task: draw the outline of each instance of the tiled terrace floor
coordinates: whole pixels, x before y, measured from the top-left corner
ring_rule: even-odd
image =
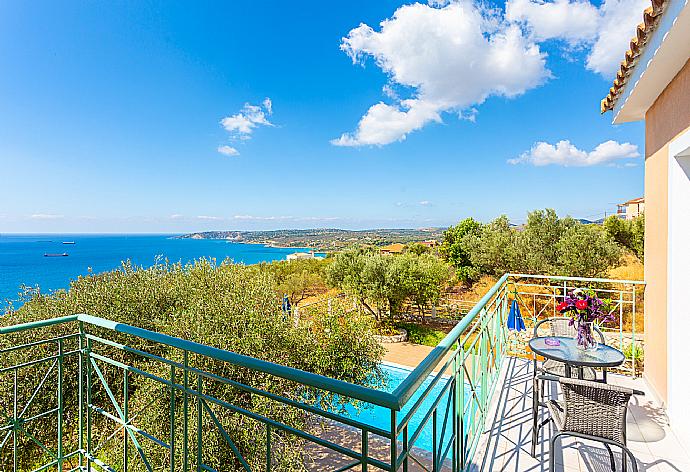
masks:
[[[506,361],[503,373],[505,381],[497,389],[493,400],[486,431],[475,457],[475,471],[502,471],[525,472],[548,471],[548,463],[550,426],[545,427],[538,446],[536,460],[530,456],[532,367],[528,360],[511,358]],[[628,445],[637,459],[639,472],[690,472],[690,453],[684,449],[670,428],[664,411],[649,394],[631,399],[628,418]],[[607,450],[601,444],[577,439],[565,439],[562,451],[556,453],[557,470],[569,472],[589,471],[594,472],[611,471]],[[609,383],[630,386],[648,393],[648,388],[643,380],[610,375]],[[621,471],[621,453],[614,450],[617,459],[616,470]]]

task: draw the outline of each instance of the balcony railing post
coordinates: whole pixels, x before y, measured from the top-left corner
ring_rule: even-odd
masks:
[[[63,340],[61,337],[58,341],[58,364],[57,393],[58,397],[57,440],[58,472],[63,472],[63,460],[64,462],[63,451],[62,437],[64,408],[63,395]]]
[[[403,426],[403,452],[404,456],[403,461],[403,472],[408,472],[409,460],[409,442],[408,429],[408,425]]]
[[[622,351],[623,347],[624,338],[623,340],[624,317],[624,307],[623,309],[624,303],[623,292],[621,289],[619,292],[619,299],[618,303],[619,309],[619,344]]]
[[[457,472],[465,469],[465,452],[466,446],[465,442],[464,425],[465,396],[464,391],[464,368],[465,356],[464,337],[458,341],[458,351],[454,357],[453,364],[454,380],[455,382],[453,396],[454,404],[454,415],[455,445],[455,456],[454,467]]]
[[[18,388],[18,369],[16,366],[13,371],[13,392],[14,396],[13,403],[13,471],[18,472],[18,462],[17,443],[18,417],[18,406],[17,402]]]
[[[460,436],[458,432],[459,425],[458,416],[457,381],[458,381],[457,360],[458,355],[457,351],[452,360],[451,366],[452,368],[452,377],[448,380],[454,382],[454,383],[450,392],[451,412],[452,450],[452,472],[457,472],[460,465],[459,459],[460,441]],[[461,344],[459,340],[457,344]]]
[[[123,370],[123,419],[124,423],[123,432],[123,472],[128,472],[129,443],[128,439],[129,417],[129,402],[128,383],[129,383],[127,370]]]
[[[397,471],[397,435],[398,437],[397,428],[397,411],[392,409],[390,410],[391,416],[391,436],[390,453],[391,471],[393,472]]]
[[[636,332],[636,287],[634,283],[632,286],[632,317],[631,340],[631,347],[632,367],[633,377],[637,377],[636,356],[637,353],[635,336]]]
[[[176,433],[175,410],[176,405],[175,396],[175,388],[176,382],[175,365],[171,365],[170,382],[171,380],[170,393],[170,434],[169,438],[170,442],[170,471],[175,472],[175,431]]]
[[[90,338],[87,338],[86,343],[85,361],[86,367],[86,411],[87,415],[86,422],[86,436],[87,472],[92,470],[92,422],[92,380],[91,357],[91,353],[92,343]]]
[[[362,472],[368,472],[368,432],[366,429],[362,429],[362,439],[361,452],[362,456],[361,467]]]
[[[197,472],[202,472],[203,468],[203,407],[202,390],[203,386],[202,382],[203,378],[201,374],[197,374]]]
[[[437,425],[437,416],[438,409],[434,408],[432,415],[432,472],[438,472],[438,448]]]
[[[84,352],[85,345],[84,340],[84,330],[83,323],[79,321],[79,348],[78,371],[78,446],[79,450],[78,459],[79,470],[81,471],[83,466],[83,458],[84,444],[83,437],[84,433],[83,400],[83,394],[84,384],[83,380]]]
[[[189,397],[188,393],[189,385],[189,374],[188,351],[184,349],[183,354],[183,365],[184,369],[183,376],[183,384],[184,388],[183,401],[183,471],[188,472],[188,435]]]
[[[479,334],[480,365],[481,391],[481,404],[486,406],[487,398],[487,386],[488,364],[488,346],[487,333],[484,325],[483,325]],[[483,422],[485,416],[485,412],[482,408],[480,417],[482,422]],[[482,319],[487,316],[487,311],[485,308],[481,314]]]

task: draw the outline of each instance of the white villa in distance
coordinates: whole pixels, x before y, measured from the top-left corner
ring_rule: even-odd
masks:
[[[627,220],[631,220],[639,216],[644,213],[644,209],[645,205],[644,197],[639,197],[617,205],[617,215],[621,218]]]
[[[287,261],[299,260],[310,259],[316,259],[317,257],[314,251],[313,250],[309,252],[297,252],[287,255],[286,258]]]

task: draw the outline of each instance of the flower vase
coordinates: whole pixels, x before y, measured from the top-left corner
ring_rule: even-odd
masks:
[[[598,345],[594,338],[593,333],[593,322],[583,322],[581,321],[577,323],[577,330],[576,337],[578,350],[579,349],[586,351],[591,351],[597,349]]]

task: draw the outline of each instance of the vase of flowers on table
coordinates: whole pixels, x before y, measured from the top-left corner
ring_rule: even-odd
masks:
[[[608,311],[609,301],[600,299],[593,290],[585,290],[577,289],[564,296],[563,300],[557,307],[557,311],[565,315],[570,316],[570,326],[576,327],[576,337],[578,348],[585,350],[595,350],[598,346],[593,334],[593,323],[603,324],[612,321],[613,315]]]

